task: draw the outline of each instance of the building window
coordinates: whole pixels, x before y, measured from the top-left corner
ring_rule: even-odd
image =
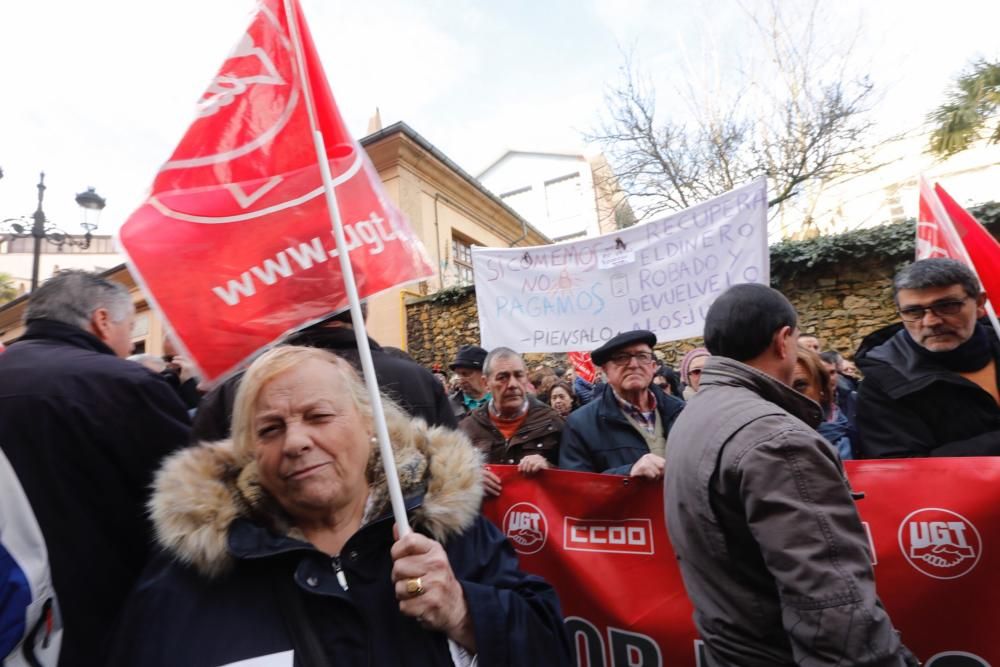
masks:
[[[522,216],[529,219],[536,218],[539,212],[535,210],[536,205],[531,186],[527,186],[498,195],[502,201]]]
[[[523,200],[525,195],[530,195],[532,190],[531,186],[526,186],[499,195],[499,197],[509,205],[514,207],[515,203]]]
[[[580,174],[579,172],[545,182],[545,194],[548,220],[552,222],[565,221],[581,217],[583,210],[583,197]],[[566,230],[560,229],[564,234]]]
[[[905,220],[905,211],[903,207],[902,200],[898,186],[894,186],[886,189],[886,196],[885,203],[888,210],[890,222],[899,222]]]
[[[472,255],[471,250],[472,242],[458,237],[453,236],[452,243],[452,258],[456,279],[458,285],[468,285],[473,283]]]

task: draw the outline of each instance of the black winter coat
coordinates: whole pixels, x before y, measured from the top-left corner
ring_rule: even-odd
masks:
[[[903,338],[906,334],[900,323],[874,333],[865,338],[856,355],[856,363],[864,375],[858,394],[857,426],[861,440],[855,452],[857,458],[891,458],[941,456],[977,456],[1000,455],[1000,407],[988,393],[974,383],[920,356]],[[989,333],[999,376],[1000,372],[1000,344],[990,328]]]
[[[646,441],[624,415],[610,385],[604,385],[602,392],[588,403],[570,414],[565,425],[560,446],[559,468],[589,472],[628,475],[634,463],[650,451]],[[684,406],[684,402],[651,385],[651,389],[655,395],[665,437],[669,434],[671,427]]]
[[[190,424],[185,407],[167,382],[141,365],[118,358],[102,341],[81,329],[55,321],[34,320],[23,337],[0,355],[0,445],[11,463],[32,506],[45,539],[55,588],[65,623],[60,666],[105,664],[105,646],[118,612],[147,559],[152,538],[143,512],[151,479],[162,457],[188,442]]]
[[[441,384],[429,371],[413,361],[386,353],[377,342],[369,339],[374,367],[380,390],[395,401],[409,414],[423,419],[431,426],[457,427],[457,421]],[[243,371],[229,377],[203,397],[194,419],[192,439],[196,441],[208,441],[221,440],[229,436],[234,402]],[[354,330],[345,327],[309,329],[290,336],[285,343],[329,350],[345,359],[361,374],[359,357]]]

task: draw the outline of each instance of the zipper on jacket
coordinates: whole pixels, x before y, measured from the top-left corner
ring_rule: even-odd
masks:
[[[337,580],[339,584],[344,591],[348,591],[349,589],[348,583],[344,572],[341,565],[341,560],[339,556],[332,556],[332,567],[335,571]]]

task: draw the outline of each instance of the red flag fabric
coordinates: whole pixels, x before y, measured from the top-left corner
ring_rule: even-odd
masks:
[[[991,302],[995,304],[1000,302],[1000,243],[970,214],[951,197],[939,184],[935,184],[935,191],[945,211],[949,217],[958,238],[962,244]],[[960,255],[955,258],[964,261],[964,257]]]
[[[594,383],[597,375],[595,367],[590,357],[590,352],[568,352],[568,358],[574,368],[575,374],[590,383]]]
[[[958,259],[962,256],[951,244],[949,235],[943,226],[948,224],[948,220],[942,219],[946,216],[936,194],[925,179],[921,177],[919,181],[919,205],[916,235],[916,260],[932,258],[954,258]]]
[[[364,150],[351,138],[336,106],[305,21],[295,0],[263,0],[247,29],[198,102],[195,120],[155,179],[149,198],[126,222],[118,236],[132,272],[206,379],[214,379],[232,370],[279,337],[348,306],[320,172],[288,18],[293,15],[305,57],[306,76],[328,157],[360,298],[433,274],[432,263],[401,212],[391,204]]]
[[[692,611],[665,528],[662,482],[549,469],[531,478],[521,475],[515,466],[489,466],[503,480],[503,493],[484,501],[483,513],[505,533],[525,570],[543,576],[557,589],[580,667],[624,665],[699,667],[708,663],[692,620]],[[996,619],[1000,618],[1000,596],[995,595],[1000,579],[1000,457],[979,458],[933,458],[884,461],[848,461],[844,464],[853,489],[865,493],[857,505],[868,535],[879,595],[903,641],[929,667],[987,667],[1000,664],[1000,646],[995,638]]]

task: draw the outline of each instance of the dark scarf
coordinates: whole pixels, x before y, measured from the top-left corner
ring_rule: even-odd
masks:
[[[967,373],[979,370],[986,366],[993,357],[993,352],[988,331],[984,325],[977,321],[973,334],[969,339],[953,350],[940,352],[928,350],[913,340],[908,331],[904,330],[904,339],[915,352],[922,358],[956,373]]]

